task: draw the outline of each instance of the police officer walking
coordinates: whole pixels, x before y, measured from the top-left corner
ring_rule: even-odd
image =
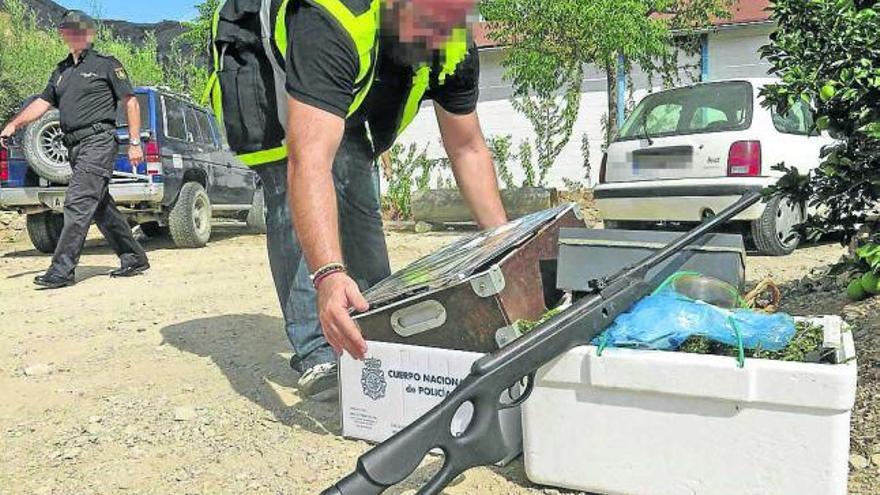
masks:
[[[94,21],[81,11],[69,11],[62,19],[59,30],[71,54],[58,64],[43,93],[8,124],[0,134],[1,140],[11,137],[16,131],[39,118],[53,106],[59,109],[61,124],[73,174],[67,189],[64,207],[64,224],[51,265],[47,272],[33,280],[37,285],[53,289],[73,285],[75,281],[74,274],[90,225],[94,220],[112,248],[121,259],[121,267],[109,274],[114,277],[129,277],[143,272],[149,268],[146,253],[133,236],[129,224],[117,208],[108,190],[118,150],[115,133],[117,105],[121,103],[126,107],[130,138],[128,155],[133,167],[144,160],[140,140],[140,108],[125,70],[116,59],[96,53],[92,48],[96,30]]]

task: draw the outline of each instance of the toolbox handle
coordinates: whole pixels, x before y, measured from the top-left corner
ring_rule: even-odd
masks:
[[[391,325],[393,330],[402,337],[410,337],[416,335],[441,327],[446,323],[447,317],[447,313],[444,306],[438,301],[434,300],[427,300],[419,303],[396,311],[391,314]]]

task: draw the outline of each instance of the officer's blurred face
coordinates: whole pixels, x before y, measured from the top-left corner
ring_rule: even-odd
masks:
[[[466,27],[475,20],[473,16],[477,0],[386,0],[383,15],[383,29],[397,41],[403,52],[402,58],[412,63],[429,61],[434,52],[441,49],[450,38],[455,29]]]
[[[94,41],[95,35],[95,29],[60,28],[60,33],[62,38],[67,45],[71,52],[79,52],[88,49]]]

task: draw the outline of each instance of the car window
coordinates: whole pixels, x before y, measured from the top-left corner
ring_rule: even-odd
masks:
[[[207,113],[201,110],[197,110],[196,113],[201,133],[203,139],[203,143],[213,146],[216,146],[215,135],[214,137],[213,129],[211,125],[210,118]]]
[[[185,115],[186,105],[176,99],[163,96],[163,105],[165,112],[165,135],[168,137],[185,141],[187,137],[187,131]]]
[[[717,108],[707,107],[700,107],[694,114],[691,120],[689,128],[692,129],[703,129],[724,124],[729,122],[727,114],[723,111]]]
[[[659,105],[653,108],[648,115],[647,120],[647,127],[651,135],[665,134],[675,132],[678,127],[683,108],[682,104],[670,103],[669,104]]]
[[[675,89],[653,94],[644,98],[626,120],[619,133],[617,140],[639,139],[647,137],[657,137],[747,129],[751,124],[753,105],[753,93],[751,84],[744,81],[703,84]]]
[[[201,124],[198,117],[198,111],[191,106],[187,106],[186,113],[186,117],[187,131],[191,134],[193,142],[203,143],[207,143]]]
[[[150,128],[151,123],[150,118],[149,95],[145,94],[136,94],[140,109],[141,125],[142,130]],[[117,123],[117,127],[127,127],[128,123],[126,106],[120,103],[117,108],[117,115],[116,119]]]
[[[813,132],[814,122],[811,109],[802,101],[798,100],[785,115],[780,115],[775,108],[771,108],[772,119],[775,127],[779,132],[790,134],[804,135],[808,135]]]

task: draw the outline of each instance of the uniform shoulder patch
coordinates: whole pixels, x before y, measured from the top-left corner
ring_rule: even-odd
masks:
[[[117,78],[121,80],[127,80],[128,78],[127,74],[124,68],[120,66],[121,67],[118,67],[114,68],[114,72]]]

